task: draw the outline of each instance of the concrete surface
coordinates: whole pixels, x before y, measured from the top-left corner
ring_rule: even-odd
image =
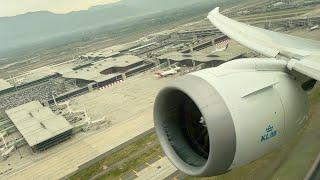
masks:
[[[173,174],[177,170],[170,162],[167,157],[164,157],[150,165],[146,168],[136,173],[137,176],[136,180],[147,180],[145,179],[152,180],[166,179],[169,175]]]

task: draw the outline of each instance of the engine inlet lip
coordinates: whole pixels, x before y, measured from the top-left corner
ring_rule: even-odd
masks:
[[[155,129],[158,136],[158,137],[162,143],[160,143],[161,146],[170,161],[179,169],[183,169],[183,171],[187,174],[191,175],[196,172],[202,172],[206,165],[209,158],[210,157],[207,158],[205,163],[203,165],[199,166],[193,166],[187,163],[178,155],[177,151],[173,148],[171,143],[173,143],[168,140],[168,135],[162,127],[161,122],[155,118]],[[187,96],[198,106],[198,104],[185,92],[181,89],[176,87],[170,86],[169,86],[165,88],[161,90],[161,91],[157,97],[156,101],[160,101],[161,97],[162,99],[161,93],[166,93],[166,91],[179,91],[186,95]],[[157,109],[157,104],[159,103],[155,103],[155,109]],[[211,144],[209,147],[209,157],[210,155],[210,148]],[[154,110],[154,113],[156,114],[156,110]],[[199,109],[201,113],[202,113],[200,109]],[[187,171],[192,170],[189,172]],[[156,115],[154,115],[154,116],[158,116]]]
[[[154,113],[155,126],[156,132],[161,142],[161,146],[171,162],[179,169],[185,173],[192,176],[210,176],[224,173],[229,170],[235,156],[236,142],[235,131],[233,121],[228,109],[224,101],[215,88],[205,80],[197,76],[192,75],[188,75],[178,79],[166,87],[161,90],[156,99]],[[161,115],[159,117],[159,107],[164,96],[168,91],[180,91],[189,97],[196,105],[203,116],[207,126],[207,129],[210,141],[209,150],[209,155],[204,164],[200,166],[193,166],[185,162],[177,153],[168,140],[166,136],[167,135],[161,123],[162,119],[158,119]],[[215,117],[216,109],[218,107],[219,114],[225,122],[221,121],[215,121],[209,120]],[[221,132],[222,129],[227,132]],[[219,106],[217,106],[217,102],[219,102]],[[226,156],[228,158],[221,158]],[[222,114],[221,112],[226,112]]]

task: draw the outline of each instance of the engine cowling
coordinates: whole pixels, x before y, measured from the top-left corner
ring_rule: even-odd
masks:
[[[306,94],[296,80],[286,72],[286,62],[272,59],[240,59],[223,64],[216,68],[207,69],[190,74],[175,80],[160,91],[155,101],[154,112],[155,129],[163,149],[170,161],[181,171],[192,176],[213,176],[225,173],[232,169],[249,163],[283,144],[295,135],[303,126],[308,118],[308,102]]]

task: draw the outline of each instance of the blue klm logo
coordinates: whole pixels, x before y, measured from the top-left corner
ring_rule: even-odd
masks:
[[[269,125],[266,129],[266,130],[265,134],[261,136],[261,142],[263,142],[276,136],[277,135],[277,131],[275,130],[274,129],[272,125]]]

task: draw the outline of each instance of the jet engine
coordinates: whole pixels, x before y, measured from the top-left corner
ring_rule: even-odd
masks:
[[[300,130],[308,119],[309,109],[306,93],[296,79],[287,72],[287,63],[281,60],[263,59],[240,59],[228,62],[218,67],[195,72],[177,79],[162,89],[156,97],[154,109],[154,120],[156,132],[163,150],[171,162],[181,171],[192,176],[213,176],[225,173],[236,167],[246,165],[287,142],[291,138]]]

